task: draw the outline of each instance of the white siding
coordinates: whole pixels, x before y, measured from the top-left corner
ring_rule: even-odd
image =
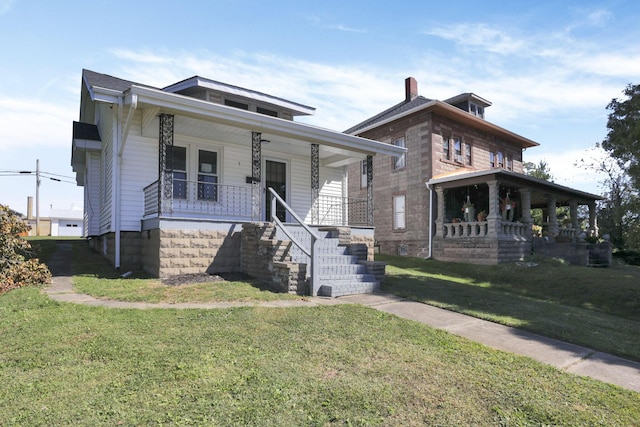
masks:
[[[144,214],[144,188],[159,179],[159,166],[158,162],[159,150],[159,144],[157,136],[151,137],[143,137],[140,133],[142,112],[136,111],[131,120],[130,129],[121,159],[120,180],[120,191],[121,201],[120,208],[121,220],[120,225],[122,231],[140,231],[141,220]]]
[[[84,221],[83,225],[85,237],[98,235],[100,230],[100,199],[101,195],[100,191],[101,187],[100,174],[100,152],[91,152],[87,154],[84,190]]]
[[[97,104],[97,125],[102,142],[102,150],[100,160],[100,217],[99,234],[103,234],[111,231],[112,220],[111,216],[112,208],[112,176],[113,166],[112,162],[113,144],[113,126],[114,120],[113,115],[114,113],[109,104],[101,104]]]

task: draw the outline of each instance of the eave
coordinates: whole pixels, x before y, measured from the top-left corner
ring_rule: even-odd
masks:
[[[390,123],[413,114],[426,110],[454,120],[456,121],[495,135],[516,144],[522,148],[529,148],[538,146],[538,143],[473,115],[454,106],[438,100],[432,100],[427,103],[421,105],[358,130],[352,134],[363,134],[368,131]]]

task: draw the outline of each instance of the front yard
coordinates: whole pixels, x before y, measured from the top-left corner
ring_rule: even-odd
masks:
[[[214,310],[111,309],[54,302],[34,288],[23,288],[0,296],[0,425],[259,425],[401,425],[611,425],[627,426],[640,425],[640,394],[582,377],[573,376],[523,357],[492,350],[456,336],[365,307],[346,305],[293,308],[246,307]],[[415,270],[398,259],[384,290],[409,293],[459,307],[483,299],[480,294],[454,300],[420,293],[413,288],[456,281],[440,278],[436,282],[420,264]],[[96,260],[86,251],[75,259],[77,273]],[[102,271],[89,286],[104,287],[121,279],[107,279],[108,271]],[[227,298],[262,298],[249,282],[247,289]],[[138,279],[138,289],[161,286],[151,279]],[[459,284],[474,292],[484,290],[499,291],[477,284]],[[189,285],[169,288],[173,296],[190,292]],[[210,289],[233,286],[233,282],[211,282]],[[532,316],[504,315],[530,324]],[[520,298],[530,298],[511,289],[503,293]],[[466,288],[454,288],[459,295]],[[587,307],[585,312],[598,312]]]

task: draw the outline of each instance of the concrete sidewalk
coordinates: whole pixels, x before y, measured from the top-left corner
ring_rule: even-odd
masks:
[[[589,377],[640,393],[640,363],[631,361],[568,343],[435,307],[385,294],[367,294],[347,296],[338,298],[310,297],[304,300],[285,300],[255,303],[187,303],[165,304],[135,303],[97,299],[88,295],[75,293],[71,280],[71,245],[59,244],[58,249],[50,261],[50,267],[54,275],[52,284],[44,288],[44,292],[57,301],[118,308],[152,309],[157,308],[190,309],[210,309],[243,306],[281,307],[331,305],[348,303],[359,304],[425,324],[431,327],[444,330],[496,349],[522,355],[555,367],[566,372]]]

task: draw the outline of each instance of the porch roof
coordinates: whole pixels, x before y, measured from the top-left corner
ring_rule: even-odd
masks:
[[[302,148],[308,152],[308,144],[318,144],[324,150],[322,161],[324,165],[335,167],[363,159],[368,155],[384,155],[399,156],[406,152],[406,148],[401,147],[289,120],[273,117],[220,104],[213,103],[179,94],[170,93],[157,89],[133,84],[124,93],[124,105],[133,108],[144,108],[157,109],[161,112],[183,116],[215,123],[220,126],[227,140],[236,143],[247,143],[251,139],[246,137],[253,131],[262,133],[262,138],[283,144],[293,150]]]
[[[523,189],[527,189],[531,190],[531,203],[532,207],[543,207],[547,205],[545,194],[553,194],[556,198],[558,203],[565,204],[574,199],[583,205],[598,200],[603,200],[604,197],[572,188],[527,175],[510,171],[500,168],[494,168],[482,170],[462,170],[433,177],[427,182],[427,186],[441,186],[444,188],[455,188],[463,186],[480,184],[495,180],[504,185],[511,185]]]

